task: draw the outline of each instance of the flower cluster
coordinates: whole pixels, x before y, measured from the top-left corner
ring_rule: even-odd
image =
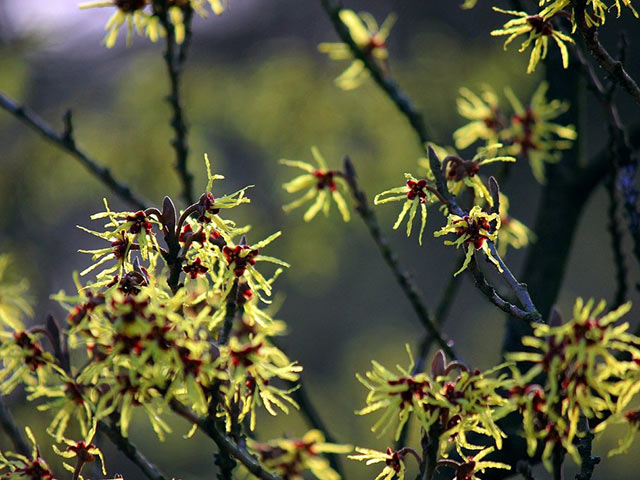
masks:
[[[154,43],[161,37],[166,35],[165,24],[169,24],[174,34],[176,43],[180,44],[184,41],[186,33],[185,16],[195,12],[203,18],[209,14],[204,4],[208,3],[212,11],[217,15],[221,14],[226,8],[227,0],[166,0],[158,2],[150,0],[98,0],[81,4],[79,8],[115,7],[115,11],[106,24],[105,28],[107,32],[104,41],[106,47],[111,48],[115,45],[119,31],[124,24],[127,29],[127,46],[131,43],[134,31],[139,35],[144,35]]]
[[[529,454],[533,456],[541,442],[544,446],[542,457],[547,468],[551,470],[551,457],[555,446],[561,446],[580,464],[580,459],[574,440],[583,433],[579,429],[580,417],[602,420],[609,417],[607,421],[600,424],[597,431],[601,431],[611,422],[622,417],[635,427],[633,414],[624,414],[623,410],[639,390],[638,383],[640,371],[637,360],[640,356],[640,338],[628,333],[629,323],[617,323],[632,308],[629,302],[603,315],[606,306],[604,300],[595,305],[593,299],[585,302],[580,297],[575,302],[572,319],[560,325],[558,314],[551,325],[539,324],[534,325],[534,336],[523,338],[523,345],[532,351],[509,354],[508,359],[515,362],[532,362],[533,366],[522,374],[514,369],[514,385],[511,390],[510,399],[516,405],[523,416],[524,433],[527,440]],[[615,355],[628,355],[631,360],[620,360]],[[624,439],[621,449],[629,445],[628,441]],[[541,376],[545,379],[541,385],[536,383]]]
[[[284,211],[288,212],[308,202],[314,201],[304,214],[304,221],[311,221],[320,211],[328,216],[332,198],[345,222],[350,221],[350,211],[340,190],[345,192],[348,188],[340,171],[329,169],[323,157],[316,147],[312,147],[311,151],[317,166],[302,161],[281,159],[280,164],[300,169],[307,172],[282,185],[288,193],[296,193],[302,190],[308,189],[304,195],[283,207]]]
[[[564,126],[553,121],[569,109],[569,104],[556,100],[547,100],[546,95],[549,85],[543,81],[534,92],[528,104],[523,104],[509,88],[505,89],[505,95],[511,107],[511,113],[500,108],[498,97],[489,87],[485,87],[479,96],[465,88],[461,89],[458,101],[458,112],[470,122],[453,132],[457,148],[465,148],[478,141],[484,141],[486,146],[495,145],[499,140],[504,146],[500,149],[506,154],[529,161],[533,174],[539,182],[544,183],[545,179],[544,164],[556,162],[560,159],[560,150],[571,148],[573,142],[577,137],[575,129],[572,125]]]
[[[388,59],[387,39],[396,18],[393,14],[389,15],[380,27],[372,15],[366,12],[356,13],[351,10],[343,9],[340,13],[340,19],[348,30],[354,43],[364,55],[377,62],[385,70]],[[351,64],[336,80],[337,85],[347,91],[358,87],[368,78],[369,73],[364,63],[358,59],[354,59]],[[318,48],[322,52],[328,54],[333,60],[349,60],[353,58],[350,47],[345,43],[321,43]]]
[[[136,212],[113,212],[105,202],[105,210],[91,218],[106,221],[102,230],[82,229],[108,243],[106,248],[87,251],[93,263],[75,278],[77,294],[59,293],[53,297],[67,311],[64,333],[53,318],[44,325],[26,329],[17,315],[26,308],[5,309],[10,316],[0,331],[0,390],[5,394],[23,384],[29,401],[37,402],[39,409],[54,412],[47,430],[64,447],[57,450],[60,456],[87,463],[102,455],[91,442],[98,422],[110,418],[126,438],[136,409],[144,414],[161,440],[172,430],[164,418],[176,402],[200,416],[225,419],[228,430],[247,417],[254,428],[256,409],[262,406],[271,414],[297,406],[289,394],[295,389],[301,368],[274,345],[271,338],[284,332],[284,322],[273,320],[268,298],[281,268],[268,276],[257,265],[263,260],[286,268],[287,263],[261,253],[281,232],[250,245],[245,238],[250,229],[221,216],[222,212],[248,202],[244,188],[229,195],[213,196],[213,183],[223,177],[212,174],[209,162],[205,156],[208,178],[207,189],[197,202],[179,212],[167,196],[161,209],[150,208]],[[65,438],[70,426],[76,424],[85,440],[78,442]],[[80,276],[95,273],[95,278],[80,283]]]
[[[353,448],[349,445],[343,445],[327,443],[323,434],[318,430],[310,430],[301,438],[284,438],[276,439],[263,443],[248,439],[248,445],[251,450],[256,453],[265,467],[285,480],[302,480],[304,471],[310,471],[317,480],[340,480],[339,474],[331,468],[327,459],[321,454],[334,453],[349,453]]]
[[[382,416],[371,429],[380,436],[396,423],[395,438],[399,436],[410,415],[414,414],[423,430],[438,447],[438,456],[446,457],[451,446],[460,453],[463,449],[478,450],[466,437],[472,432],[492,438],[497,448],[501,448],[505,435],[495,423],[508,401],[500,395],[499,390],[510,387],[511,381],[505,374],[491,375],[502,369],[503,365],[489,371],[470,370],[459,362],[447,363],[442,351],[437,352],[433,360],[430,374],[413,372],[414,362],[408,347],[410,364],[408,369],[397,366],[398,373],[391,371],[374,361],[372,370],[356,377],[369,391],[366,400],[367,406],[356,413],[364,415],[383,410]],[[390,451],[384,454],[361,449],[356,450],[365,456],[356,456],[358,460],[386,460],[388,466],[392,463],[397,474],[403,467],[399,453]]]

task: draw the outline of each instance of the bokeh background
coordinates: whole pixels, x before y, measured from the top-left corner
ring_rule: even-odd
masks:
[[[223,16],[195,20],[193,43],[184,75],[183,98],[189,128],[190,166],[199,189],[206,184],[202,154],[208,152],[215,170],[228,178],[218,188],[226,193],[251,183],[251,205],[232,211],[235,221],[253,224],[252,236],[257,239],[279,229],[285,232],[269,252],[293,264],[276,286],[283,303],[279,315],[291,328],[282,343],[290,356],[304,365],[304,382],[333,433],[341,442],[383,449],[391,439],[376,439],[369,431],[373,419],[352,414],[363,405],[365,392],[353,374],[367,370],[373,357],[387,366],[406,363],[405,343],[415,346],[423,334],[417,320],[357,216],[345,225],[336,213],[304,223],[301,210],[285,216],[280,206],[290,200],[280,185],[297,173],[277,163],[282,158],[310,160],[310,145],[315,145],[336,168],[349,153],[370,196],[403,181],[403,172],[418,172],[419,147],[406,121],[371,81],[354,91],[340,91],[332,81],[348,64],[331,61],[317,51],[319,41],[338,41],[318,2],[294,0],[234,0]],[[136,37],[131,48],[124,47],[124,34],[112,50],[102,47],[103,27],[112,9],[78,10],[75,0],[0,0],[0,90],[32,108],[59,129],[66,109],[73,109],[77,143],[153,204],[159,204],[166,193],[178,199],[179,185],[174,171],[166,77],[161,45]],[[14,275],[28,278],[38,319],[48,312],[63,315],[49,295],[62,289],[72,291],[71,273],[87,266],[89,260],[76,250],[98,245],[74,225],[92,226],[88,216],[100,210],[105,196],[114,208],[126,207],[70,157],[4,112],[0,112],[0,251],[14,255]],[[463,123],[454,106],[458,88],[489,84],[499,91],[507,84],[526,99],[542,79],[542,67],[533,75],[524,74],[528,55],[518,55],[516,45],[504,53],[501,40],[488,35],[506,20],[482,0],[472,12],[460,11],[457,2],[352,0],[349,7],[371,11],[380,21],[392,10],[400,16],[389,43],[392,73],[423,112],[434,141],[450,145],[452,131]],[[606,231],[606,196],[602,188],[590,199],[578,231],[558,304],[567,313],[576,296],[611,298],[614,291],[612,256]],[[465,278],[443,329],[469,364],[481,368],[498,363],[505,319]],[[422,289],[429,305],[434,308],[458,261],[455,252],[428,234],[444,223],[433,210],[423,245],[390,228],[399,210],[396,203],[376,209],[386,235]],[[130,433],[134,441],[170,475],[189,480],[213,477],[213,444],[200,435],[186,442],[180,438],[189,428],[179,420],[171,421],[176,434],[162,444],[143,418]],[[518,164],[504,189],[511,199],[511,214],[532,226],[540,190],[526,164]],[[579,129],[585,158],[605,144],[606,127],[597,104],[586,109]],[[261,415],[257,436],[262,439],[303,433],[306,427],[297,412],[286,416]],[[633,72],[639,72],[638,22],[625,12],[621,21],[608,21],[605,41],[612,45],[621,29],[632,33],[628,64]],[[640,447],[635,446],[630,453],[599,465],[595,478],[638,478],[635,463]],[[48,417],[27,407],[19,393],[9,400],[19,420],[34,426],[39,439]],[[104,441],[110,474],[121,473],[128,479],[142,478],[129,462]],[[348,478],[367,479],[377,471],[344,459]],[[594,445],[596,453],[604,454],[616,440],[612,434]],[[506,259],[517,273],[524,254],[511,250]],[[633,121],[633,108],[623,99],[621,107],[626,120]],[[631,280],[638,278],[630,256]],[[0,445],[6,446],[6,438],[0,433]]]

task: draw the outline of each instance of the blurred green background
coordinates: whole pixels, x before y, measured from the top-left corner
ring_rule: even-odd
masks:
[[[280,187],[297,172],[278,164],[279,158],[310,160],[310,145],[316,145],[332,165],[338,168],[345,153],[351,156],[368,196],[403,182],[403,172],[418,172],[419,145],[404,118],[370,80],[356,91],[342,92],[332,81],[348,64],[329,61],[315,49],[319,42],[338,40],[318,2],[286,0],[255,1],[233,0],[230,10],[221,16],[195,20],[194,39],[183,80],[183,98],[189,130],[189,166],[196,175],[197,190],[205,186],[203,153],[208,152],[215,170],[228,178],[217,187],[220,194],[251,183],[252,204],[233,211],[234,221],[253,224],[253,239],[281,229],[284,234],[268,252],[293,264],[275,288],[285,301],[278,317],[287,321],[291,332],[282,343],[290,356],[304,366],[304,381],[331,430],[341,442],[376,448],[386,448],[390,438],[376,439],[369,431],[373,418],[352,415],[363,405],[365,392],[353,374],[366,370],[373,358],[388,366],[406,363],[405,343],[415,346],[422,336],[421,328],[357,215],[345,225],[335,211],[304,224],[301,209],[285,216],[280,206],[292,199]],[[102,26],[111,12],[104,10],[76,11],[72,0],[42,1],[0,3],[0,90],[32,108],[59,129],[65,109],[73,109],[77,143],[153,204],[159,205],[164,194],[179,198],[169,124],[168,87],[161,46],[136,36],[132,48],[125,48],[123,34],[114,50],[101,47]],[[88,216],[100,210],[105,196],[113,208],[126,208],[79,164],[3,111],[0,115],[0,252],[13,253],[18,274],[30,280],[38,320],[50,311],[61,316],[61,309],[47,298],[60,289],[72,290],[71,274],[89,263],[77,250],[99,245],[74,225],[92,226]],[[451,144],[451,132],[463,123],[455,108],[456,91],[464,85],[476,90],[485,83],[500,91],[507,84],[525,99],[542,79],[542,68],[532,77],[524,74],[528,55],[518,55],[515,47],[503,53],[502,42],[488,34],[506,20],[482,1],[470,12],[460,11],[456,2],[359,1],[348,2],[351,8],[371,11],[380,21],[392,10],[400,16],[389,42],[392,73],[424,113],[429,130],[438,143]],[[611,298],[614,291],[612,257],[606,232],[606,197],[601,188],[590,200],[577,235],[558,305],[567,313],[576,296]],[[505,317],[483,298],[465,277],[444,329],[468,363],[483,369],[498,362]],[[431,212],[423,246],[391,228],[400,205],[393,204],[376,208],[385,233],[434,308],[457,263],[456,253],[429,234],[444,223],[435,210]],[[130,434],[135,442],[170,475],[188,480],[212,478],[214,445],[200,435],[186,442],[180,438],[189,426],[176,419],[174,437],[159,443],[143,418]],[[511,214],[532,227],[540,189],[526,164],[517,165],[504,189],[511,199]],[[306,427],[296,412],[286,416],[261,415],[257,434],[259,439],[302,434]],[[606,129],[597,105],[586,108],[580,132],[586,154],[597,151],[605,142]],[[640,451],[636,445],[628,455],[598,465],[596,478],[637,478],[633,459]],[[121,473],[131,480],[142,476],[105,441],[109,474]],[[13,408],[21,422],[43,425],[47,417],[26,406],[20,395],[12,396]],[[378,470],[344,459],[348,478],[370,478]],[[625,25],[638,36],[637,20],[626,18],[612,24],[606,41],[612,42]],[[603,454],[616,440],[610,435],[594,445],[596,453]],[[511,251],[506,258],[517,273],[524,254]],[[630,49],[629,68],[638,72],[638,52]],[[36,436],[46,438],[41,427]]]

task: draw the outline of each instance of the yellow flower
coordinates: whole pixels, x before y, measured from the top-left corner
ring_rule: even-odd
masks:
[[[67,446],[66,450],[61,450],[54,444],[53,449],[57,455],[67,459],[78,458],[76,467],[63,461],[64,468],[79,475],[79,479],[83,478],[79,474],[85,464],[92,463],[98,459],[100,460],[101,468],[103,476],[107,474],[103,455],[101,451],[95,444],[91,443],[96,433],[97,424],[94,425],[82,441],[75,441],[64,438],[61,439]]]
[[[446,240],[444,245],[453,245],[457,248],[461,247],[466,250],[466,256],[463,265],[454,275],[454,277],[466,269],[473,255],[476,250],[483,250],[488,259],[493,263],[500,272],[503,272],[497,260],[492,254],[487,241],[496,242],[501,223],[499,215],[496,213],[488,214],[482,211],[478,205],[476,205],[463,217],[449,213],[447,224],[440,231],[433,233],[435,237],[450,234],[457,234],[457,239],[453,241]]]
[[[385,63],[388,59],[387,40],[391,29],[396,20],[396,16],[391,13],[379,27],[373,16],[366,12],[356,13],[351,10],[343,9],[340,13],[340,18],[348,30],[356,46],[366,55],[377,61],[385,68]],[[370,74],[361,60],[355,59],[352,63],[336,80],[337,85],[346,90],[357,88]],[[331,59],[338,60],[347,60],[353,58],[349,45],[342,43],[321,43],[318,47],[321,52],[328,54]]]
[[[119,30],[125,23],[127,30],[127,45],[131,45],[134,29],[140,36],[146,28],[151,32],[156,32],[158,27],[157,23],[158,19],[144,10],[149,4],[149,0],[100,0],[81,4],[79,8],[84,9],[98,7],[116,7],[116,10],[108,21],[105,27],[107,31],[104,41],[106,48],[112,48],[115,44]]]
[[[414,178],[410,173],[405,173],[406,185],[389,189],[378,194],[374,198],[374,204],[377,205],[397,201],[404,201],[402,208],[392,229],[397,230],[408,212],[409,214],[406,233],[409,237],[412,230],[413,222],[419,206],[421,211],[421,225],[419,235],[419,243],[421,246],[423,233],[426,225],[427,215],[427,206],[437,201],[437,197],[432,193],[434,189],[428,185],[427,180]]]
[[[386,452],[381,452],[374,450],[358,447],[354,448],[358,454],[348,456],[349,459],[361,461],[365,461],[367,465],[385,462],[385,466],[382,471],[374,480],[390,480],[394,478],[397,480],[404,480],[406,471],[405,460],[406,455],[410,452],[405,449],[398,451],[393,451],[388,447]]]
[[[297,403],[288,395],[296,388],[284,390],[273,384],[275,379],[287,380],[291,382],[298,380],[302,367],[295,362],[291,362],[283,352],[269,342],[264,335],[254,335],[245,342],[241,342],[236,336],[231,338],[228,346],[220,347],[221,368],[225,368],[229,380],[221,385],[221,391],[224,395],[226,424],[229,430],[233,421],[241,422],[245,417],[249,416],[251,430],[255,429],[256,415],[256,408],[262,405],[273,416],[278,415],[275,407],[288,414],[288,404],[298,409]],[[232,415],[234,403],[238,405],[240,410],[235,420]]]
[[[574,125],[564,126],[550,121],[561,115],[569,109],[568,103],[557,100],[546,100],[546,93],[549,85],[543,81],[533,94],[529,103],[526,107],[520,102],[511,89],[505,89],[505,93],[514,111],[510,128],[506,132],[512,143],[507,149],[508,153],[528,160],[535,178],[541,183],[545,183],[544,163],[554,163],[560,160],[561,156],[558,150],[569,149],[577,136]]]
[[[482,480],[475,473],[481,473],[490,468],[511,470],[510,465],[499,462],[481,460],[494,451],[495,447],[489,447],[483,449],[474,455],[462,455],[463,461],[461,462],[450,459],[442,459],[438,461],[438,465],[456,469],[456,474],[455,479],[468,480]]]
[[[498,97],[494,91],[488,86],[484,86],[479,96],[466,88],[459,89],[459,96],[457,100],[457,107],[459,115],[471,121],[469,123],[457,129],[453,135],[457,149],[462,149],[466,148],[478,140],[483,140],[488,144],[496,144],[499,140],[501,130],[505,128],[506,122],[499,109],[499,102]]]
[[[588,27],[597,27],[603,25],[606,20],[606,16],[615,5],[617,12],[617,17],[620,17],[622,6],[628,7],[636,18],[640,17],[629,0],[615,0],[613,6],[602,0],[588,0],[585,2],[586,6],[584,13],[585,17],[585,21]],[[549,11],[547,18],[554,15],[562,10],[571,9],[571,21],[575,32],[576,25],[575,13],[570,0],[540,0],[540,5],[549,4],[545,10]]]
[[[258,442],[251,439],[247,441],[249,448],[257,454],[267,469],[290,480],[302,480],[304,471],[310,471],[317,480],[340,480],[340,475],[331,468],[327,459],[319,454],[328,453],[347,453],[352,451],[352,446],[326,443],[324,435],[318,430],[310,430],[301,438],[284,438],[271,440],[265,443]]]
[[[640,389],[638,361],[640,357],[640,338],[628,333],[629,322],[617,323],[631,308],[631,304],[627,303],[603,315],[606,305],[604,301],[597,303],[579,298],[575,302],[572,319],[564,324],[552,320],[551,325],[535,324],[533,337],[523,337],[523,345],[531,351],[508,354],[507,359],[516,362],[532,362],[533,366],[522,375],[514,370],[515,387],[511,390],[511,401],[516,403],[523,415],[529,454],[534,455],[540,441],[544,442],[543,460],[547,468],[551,469],[551,457],[554,446],[560,443],[579,464],[580,458],[574,444],[574,440],[578,434],[578,423],[581,416],[600,419],[613,414],[610,420],[598,426],[596,431],[602,431],[608,423],[621,418],[624,409]],[[536,385],[531,382],[542,374],[546,380],[544,385]],[[618,360],[617,354],[628,355],[632,360]],[[637,420],[631,412],[626,420],[633,424]],[[619,452],[625,449],[627,440],[623,440]]]
[[[510,10],[504,10],[497,7],[493,7],[494,10],[503,13],[518,17],[505,23],[501,29],[497,29],[491,32],[491,36],[508,36],[504,46],[505,50],[510,43],[518,36],[528,34],[528,38],[521,44],[519,51],[523,53],[529,46],[533,45],[527,70],[527,73],[532,73],[535,69],[540,60],[546,58],[550,37],[556,42],[561,53],[564,68],[568,68],[569,56],[566,42],[570,43],[574,43],[573,39],[555,29],[547,16],[549,7],[541,12],[537,15],[530,16],[525,12]]]
[[[10,263],[10,259],[8,255],[0,255],[0,323],[5,325],[17,331],[25,329],[20,317],[33,315],[33,311],[29,302],[25,294],[28,289],[28,284],[24,278],[18,282],[12,281],[6,276],[7,269]]]
[[[45,460],[41,456],[40,451],[34,436],[30,428],[26,426],[25,431],[27,436],[33,447],[30,457],[17,453],[0,451],[0,470],[1,478],[6,479],[16,479],[33,480],[34,478],[41,479],[56,480],[56,477]]]
[[[332,198],[346,223],[350,220],[350,212],[345,200],[339,189],[347,192],[348,186],[338,170],[332,170],[328,168],[324,159],[315,146],[310,148],[318,167],[318,169],[309,163],[301,161],[281,159],[280,164],[301,169],[307,173],[299,176],[284,184],[283,188],[289,193],[295,193],[305,189],[309,189],[302,197],[282,207],[284,211],[288,212],[308,202],[314,201],[305,213],[303,219],[308,222],[312,220],[321,210],[325,215],[329,214]]]
[[[485,201],[491,206],[493,206],[493,200],[489,191],[478,174],[481,166],[497,162],[515,162],[517,159],[512,156],[498,155],[499,150],[504,146],[500,143],[494,143],[478,148],[477,152],[471,160],[465,160],[452,149],[446,149],[430,144],[438,154],[438,158],[443,158],[442,162],[449,191],[455,195],[459,195],[463,190],[468,188],[472,189],[477,201]],[[448,151],[449,155],[444,156]]]

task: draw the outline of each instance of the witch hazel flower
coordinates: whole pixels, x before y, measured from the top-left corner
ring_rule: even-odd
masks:
[[[379,205],[391,202],[404,201],[403,206],[394,224],[393,229],[398,229],[408,212],[407,230],[406,231],[408,238],[411,234],[414,220],[419,207],[421,214],[421,225],[418,237],[419,243],[421,246],[423,233],[426,225],[427,215],[427,207],[432,204],[438,201],[437,193],[433,187],[429,185],[427,179],[418,179],[409,173],[405,173],[406,185],[399,187],[395,187],[384,191],[378,194],[374,198],[374,204]]]
[[[347,184],[339,171],[328,168],[325,160],[315,146],[311,148],[312,155],[317,163],[317,167],[302,161],[281,159],[280,164],[300,169],[307,172],[282,185],[288,193],[295,193],[307,189],[307,191],[303,196],[292,202],[283,206],[283,211],[288,212],[308,202],[312,202],[303,217],[307,222],[313,219],[319,212],[323,212],[325,216],[329,214],[332,199],[334,201],[344,221],[348,222],[350,218],[350,213],[341,191],[347,191]]]
[[[533,45],[527,70],[529,74],[533,72],[540,61],[546,58],[550,38],[556,43],[561,52],[563,68],[568,68],[569,58],[567,43],[575,43],[571,37],[555,29],[550,18],[551,7],[547,7],[537,15],[530,15],[526,12],[511,10],[504,10],[497,7],[492,7],[495,11],[517,17],[505,23],[501,29],[491,31],[491,36],[509,36],[504,44],[504,50],[516,38],[521,35],[529,35],[520,46],[519,53],[524,51]]]
[[[340,13],[340,19],[347,28],[356,46],[368,57],[376,61],[385,69],[388,58],[387,39],[391,29],[396,20],[396,15],[390,14],[380,26],[372,15],[366,12],[357,13],[351,10],[343,9]],[[354,59],[352,63],[336,80],[336,85],[345,90],[354,89],[361,85],[370,75],[364,63],[358,59]],[[332,60],[349,60],[354,58],[348,43],[321,43],[318,47],[319,51],[327,54]]]
[[[466,215],[462,216],[453,214],[449,214],[446,225],[441,229],[433,234],[436,238],[444,235],[453,234],[457,235],[457,240],[445,240],[445,245],[451,245],[465,250],[466,254],[462,267],[453,275],[456,276],[467,268],[475,251],[482,250],[486,256],[496,267],[502,273],[502,269],[498,261],[493,255],[488,242],[496,242],[501,223],[499,214],[495,213],[485,213],[480,206],[476,205]]]

